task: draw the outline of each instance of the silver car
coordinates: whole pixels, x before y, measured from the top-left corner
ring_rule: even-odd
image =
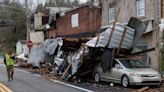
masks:
[[[101,64],[100,64],[95,68],[94,77],[96,82],[99,82],[100,80],[110,82],[122,84],[124,87],[128,87],[130,85],[154,85],[161,86],[159,85],[163,82],[162,81],[160,73],[146,66],[143,62],[143,61],[136,60],[132,60],[124,58],[125,59],[121,58],[123,59],[114,59],[112,66],[112,68],[108,70],[108,71],[104,73],[102,69]]]

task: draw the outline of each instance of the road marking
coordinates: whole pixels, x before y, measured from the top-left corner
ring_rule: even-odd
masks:
[[[56,80],[51,79],[51,81],[52,81],[56,83],[60,83],[60,84],[68,86],[74,88],[88,92],[95,92],[87,89],[86,89],[76,86],[69,84]],[[31,73],[29,72],[24,70],[18,69],[17,70],[27,73]],[[36,74],[32,74],[38,77],[42,77],[43,76]]]
[[[55,82],[56,83],[60,83],[60,84],[68,86],[74,88],[84,91],[89,92],[94,92],[94,91],[86,89],[73,85],[69,84],[56,80],[51,79],[51,81]]]
[[[16,68],[16,70],[26,73],[29,73],[37,77],[42,77],[42,76],[37,74],[33,74],[30,72],[23,70]]]
[[[42,77],[43,76],[36,74],[32,74],[38,77]]]
[[[15,69],[21,72],[27,73],[31,73],[30,72],[23,70],[16,68]]]
[[[0,83],[0,92],[14,92],[6,86],[4,84]]]
[[[55,82],[56,83],[57,83],[68,86],[69,87],[75,88],[83,91],[90,92],[94,92],[94,91],[86,89],[73,85],[69,84],[56,80],[51,79],[51,81]],[[16,70],[26,73],[31,73],[32,74],[32,73],[27,71],[16,68]],[[37,74],[33,74],[34,75],[38,77],[42,77],[42,76]],[[0,65],[5,66],[5,65],[0,64]],[[0,90],[0,92],[1,92],[1,91]]]

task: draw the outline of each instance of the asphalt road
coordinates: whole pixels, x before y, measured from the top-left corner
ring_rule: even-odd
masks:
[[[7,77],[6,70],[4,65],[0,63],[0,82],[7,86],[8,87],[12,90],[14,91],[12,92],[84,92],[88,91],[93,92],[89,90],[83,90],[83,88],[81,89],[74,87],[70,87],[68,83],[68,85],[64,83],[56,82],[50,81],[52,80],[47,80],[45,79],[40,76],[38,76],[34,74],[27,72],[17,69],[15,69],[15,71],[14,80],[11,81],[7,81]]]

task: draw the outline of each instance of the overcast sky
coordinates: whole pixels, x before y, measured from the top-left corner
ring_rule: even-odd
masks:
[[[38,5],[36,4],[43,4],[44,5],[46,1],[47,0],[28,0],[28,2],[29,8],[34,9],[36,9],[34,8]],[[14,0],[19,2],[21,2],[19,3],[25,4],[25,0]],[[81,3],[84,3],[88,0],[80,0]]]
[[[34,2],[31,4],[37,5],[39,3],[45,4],[46,0],[28,0],[28,2]],[[19,2],[24,3],[26,1],[24,0],[18,0]],[[88,0],[80,0],[81,3],[84,3]]]

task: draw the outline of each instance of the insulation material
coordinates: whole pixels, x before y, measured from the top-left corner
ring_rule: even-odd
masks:
[[[63,44],[63,42],[62,38],[57,38],[55,39],[47,39],[44,43],[44,48],[47,53],[49,53],[49,55],[53,55],[57,47],[59,46],[58,52]]]
[[[80,65],[80,59],[83,52],[83,49],[80,49],[79,51],[75,53],[72,57],[72,61],[71,64],[72,62],[72,67],[71,72],[73,76],[77,71]]]
[[[48,53],[50,54],[48,55],[52,55],[55,51],[58,45],[58,43],[57,39],[53,39],[49,42],[51,43],[46,45],[48,45],[46,49],[44,50]]]
[[[45,58],[46,52],[44,50],[43,46],[39,46],[41,47],[33,47],[31,50],[31,52],[29,56],[28,63],[32,64],[34,66],[39,66],[42,61],[43,63]]]
[[[54,64],[58,66],[59,67],[60,67],[64,60],[63,58],[55,57],[54,60]]]
[[[126,27],[126,32],[124,37],[123,40],[121,48],[128,49],[130,49],[131,46],[133,41],[134,37],[135,30],[127,26],[121,25],[122,24],[117,24],[115,27],[114,31],[112,35],[111,40],[108,46],[108,48],[119,48],[119,47],[122,37],[124,30]],[[104,32],[100,33],[98,43],[97,40],[98,38],[98,36],[97,36],[93,38],[85,44],[88,46],[91,47],[103,47],[107,46],[108,40],[109,42],[109,37],[111,33],[112,29],[112,27],[108,27]],[[96,41],[97,43],[96,45]]]

